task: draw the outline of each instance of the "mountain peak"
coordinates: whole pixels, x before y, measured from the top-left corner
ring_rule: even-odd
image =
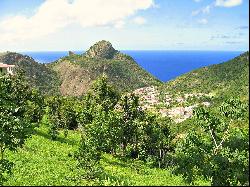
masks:
[[[118,51],[113,48],[112,44],[108,41],[103,40],[101,41],[100,41],[96,43],[92,46],[91,45],[90,49],[86,51],[85,56],[91,58],[108,59],[112,59],[114,56]]]

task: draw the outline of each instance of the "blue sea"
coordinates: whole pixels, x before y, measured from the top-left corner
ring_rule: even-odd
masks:
[[[160,80],[166,82],[179,76],[183,74],[191,71],[198,68],[214,64],[218,64],[229,60],[239,55],[244,52],[236,51],[121,51],[131,56],[132,56],[139,65],[152,74]],[[28,55],[32,57],[37,61],[41,63],[47,63],[52,62],[64,56],[68,56],[68,51],[62,51],[58,52],[20,52],[23,54]],[[73,51],[77,54],[81,54],[85,51]]]

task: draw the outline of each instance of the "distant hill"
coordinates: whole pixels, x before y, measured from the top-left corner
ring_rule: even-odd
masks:
[[[59,83],[59,79],[55,71],[51,70],[52,69],[47,68],[45,64],[41,64],[37,62],[32,58],[28,56],[13,52],[7,52],[3,53],[0,53],[0,62],[4,62],[3,63],[16,65],[15,71],[18,71],[23,70],[27,79],[33,87],[37,88],[38,89],[43,93],[48,94],[59,94],[59,89],[58,91]]]
[[[60,88],[60,92],[64,95],[69,95],[78,96],[84,94],[88,89],[92,83],[96,78],[104,73],[108,76],[111,84],[121,91],[132,91],[138,88],[148,86],[155,85],[159,85],[162,83],[149,73],[142,68],[134,61],[132,57],[121,53],[113,48],[111,43],[105,40],[98,42],[91,47],[84,54],[80,55],[70,53],[70,55],[62,58],[48,65],[51,69],[58,73],[61,83]]]
[[[227,62],[198,69],[178,77],[174,80],[167,82],[162,88],[165,92],[176,93],[204,93],[208,94],[211,93],[219,97],[240,97],[245,100],[249,100],[249,52],[246,52],[241,55]]]
[[[13,64],[17,66],[16,71],[24,70],[26,76],[31,85],[37,88],[46,94],[58,94],[76,96],[83,95],[89,88],[93,81],[104,73],[108,75],[111,84],[121,91],[133,91],[139,88],[145,87],[156,86],[159,91],[160,101],[165,102],[165,96],[169,94],[174,98],[179,97],[184,94],[190,94],[201,93],[204,95],[209,94],[218,97],[240,97],[245,100],[249,100],[249,51],[227,62],[202,68],[192,71],[164,84],[142,68],[135,62],[133,58],[114,49],[111,43],[106,41],[99,41],[83,54],[79,55],[70,52],[69,55],[49,64],[41,64],[37,62],[31,57],[12,52],[0,53],[0,61],[9,64]]]
[[[41,64],[37,62],[32,58],[28,56],[13,52],[0,53],[0,61],[7,64],[12,64],[16,65],[15,71],[23,70],[28,80],[32,86],[38,88],[42,93],[49,94],[58,94],[74,96],[81,96],[86,92],[94,80],[96,79],[104,73],[108,76],[111,84],[121,91],[132,91],[138,88],[153,85],[161,85],[162,83],[142,68],[129,56],[121,53],[113,48],[111,43],[103,40],[95,44],[85,53],[79,55],[69,52],[69,55],[49,64]]]
[[[218,106],[227,99],[236,98],[240,98],[243,102],[248,103],[249,101],[249,52],[247,52],[227,62],[198,69],[182,75],[171,81],[157,87],[149,87],[138,89],[134,91],[140,98],[142,108],[150,110],[159,113],[164,116],[168,116],[177,123],[180,123],[193,116],[193,110],[199,106],[214,107]]]

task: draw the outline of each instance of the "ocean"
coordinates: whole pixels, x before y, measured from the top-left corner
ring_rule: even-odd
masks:
[[[214,64],[218,64],[229,60],[239,55],[244,52],[236,51],[121,51],[133,57],[138,64],[143,68],[152,74],[160,80],[166,82],[179,76],[183,74],[191,71],[195,69]],[[68,51],[53,51],[49,52],[20,52],[23,54],[28,55],[34,58],[37,62],[42,63],[47,63],[52,62],[64,56],[68,56]],[[81,54],[85,51],[72,51],[77,54]]]

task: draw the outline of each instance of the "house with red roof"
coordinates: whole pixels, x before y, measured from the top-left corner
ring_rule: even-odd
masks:
[[[15,65],[11,65],[5,64],[0,62],[0,75],[3,75],[8,74],[13,75],[14,74],[13,70],[14,70]]]

